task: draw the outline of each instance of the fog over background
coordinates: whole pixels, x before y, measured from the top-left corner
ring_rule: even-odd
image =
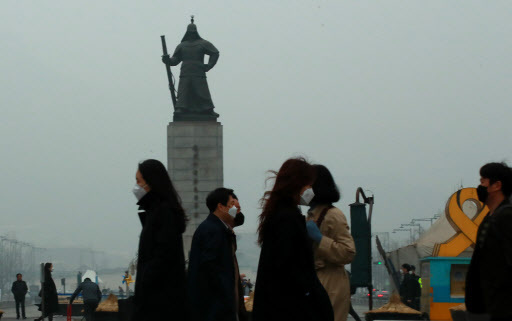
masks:
[[[174,51],[194,13],[200,35],[214,44],[220,51],[219,63],[207,74],[210,90],[224,129],[224,185],[235,189],[247,219],[240,232],[254,233],[268,169],[276,169],[290,156],[304,155],[312,162],[326,165],[332,172],[344,196],[338,205],[348,216],[358,186],[375,193],[373,231],[389,231],[414,218],[430,217],[442,210],[449,196],[461,186],[477,186],[480,166],[489,161],[512,160],[511,137],[512,39],[512,3],[508,1],[329,1],[27,1],[3,0],[0,4],[1,57],[0,62],[0,166],[2,181],[0,201],[0,234],[8,234],[41,247],[90,247],[131,258],[136,250],[140,229],[135,198],[131,193],[138,161],[154,157],[166,164],[166,127],[172,116],[172,107],[162,55],[160,36],[165,34],[169,51]],[[177,78],[180,69],[172,68]]]

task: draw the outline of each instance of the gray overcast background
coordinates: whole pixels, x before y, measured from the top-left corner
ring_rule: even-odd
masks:
[[[375,193],[374,231],[387,231],[414,218],[431,217],[443,208],[448,197],[460,186],[477,186],[479,166],[488,161],[512,160],[509,139],[511,134],[512,36],[512,5],[510,1],[98,1],[2,1],[0,5],[1,57],[0,61],[1,151],[0,234],[8,233],[42,247],[89,246],[130,257],[135,253],[140,229],[132,190],[137,163],[149,157],[166,162],[166,127],[171,118],[171,102],[161,53],[160,35],[165,34],[170,52],[179,43],[193,13],[201,36],[221,50],[218,65],[207,74],[212,97],[224,128],[224,159],[225,185],[236,190],[247,218],[243,231],[254,232],[268,169],[276,169],[290,156],[301,155],[330,167],[343,194],[339,205],[347,216],[358,185]]]

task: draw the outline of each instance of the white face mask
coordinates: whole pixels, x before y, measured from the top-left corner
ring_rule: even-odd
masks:
[[[236,218],[235,217],[237,213],[237,208],[235,206],[231,207],[228,211],[228,213],[232,218]]]
[[[132,191],[136,198],[140,201],[147,193],[144,188],[137,184],[136,183]]]
[[[299,205],[309,205],[309,204],[314,197],[315,195],[312,188],[309,188],[305,190],[301,196]]]

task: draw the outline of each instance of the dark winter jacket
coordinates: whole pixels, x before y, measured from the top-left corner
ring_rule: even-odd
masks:
[[[403,303],[408,304],[408,305],[413,301],[416,296],[417,292],[417,288],[415,284],[419,284],[416,280],[414,276],[408,273],[404,274],[402,282],[400,285],[400,295]],[[412,301],[408,303],[407,301]]]
[[[137,270],[135,285],[134,312],[132,319],[137,321],[160,319],[163,315],[167,315],[172,311],[173,317],[177,320],[185,319],[186,304],[185,297],[185,262],[183,249],[182,228],[176,215],[168,202],[150,191],[138,202],[139,208],[139,215],[142,226],[139,243]]]
[[[258,269],[253,310],[253,321],[280,321],[284,320],[305,321],[334,321],[333,310],[328,295],[317,277],[314,264],[313,247],[306,230],[305,218],[301,213],[297,206],[292,201],[280,203],[275,214],[267,218],[266,227],[264,232]]]
[[[485,217],[478,229],[476,243],[466,278],[465,300],[468,311],[479,314],[489,314],[495,317],[509,318],[512,319],[512,311],[509,306],[512,301],[512,279],[508,276],[512,276],[512,208],[509,200],[504,200],[492,215]]]
[[[25,281],[16,281],[12,283],[12,288],[11,290],[16,300],[24,299],[28,291],[28,288]]]
[[[420,276],[413,274],[412,277],[414,281],[413,285],[414,289],[414,296],[417,298],[421,297],[421,289],[420,280]]]
[[[100,290],[98,285],[89,280],[86,280],[80,284],[77,288],[73,294],[70,299],[71,304],[81,291],[83,298],[84,302],[87,301],[95,301],[100,302],[102,297],[102,294]]]
[[[44,303],[45,315],[52,314],[59,311],[58,295],[55,283],[50,273],[46,273],[45,280],[43,284],[44,293],[44,297],[42,297]],[[43,291],[40,291],[39,295],[41,298]],[[39,309],[41,311],[41,305]]]
[[[243,302],[242,286],[239,278],[234,277],[237,273],[235,264],[236,236],[216,215],[210,214],[198,227],[194,234],[191,248],[188,275],[188,289],[192,320],[197,321],[209,320],[236,321],[237,317],[242,321],[246,318]],[[238,297],[236,297],[235,285],[238,289]]]

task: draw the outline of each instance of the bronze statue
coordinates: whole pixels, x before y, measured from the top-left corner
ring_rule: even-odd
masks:
[[[214,67],[219,57],[219,52],[212,43],[201,38],[198,32],[192,15],[191,23],[188,25],[187,30],[181,42],[176,48],[171,58],[166,52],[165,41],[162,37],[162,43],[164,47],[164,54],[161,59],[166,65],[169,77],[171,93],[174,94],[174,82],[170,73],[170,66],[175,66],[182,62],[181,66],[180,79],[177,93],[177,97],[173,97],[173,104],[175,101],[174,121],[216,120],[219,115],[214,112],[214,105],[211,97],[206,78],[206,73]],[[204,64],[204,58],[205,54],[209,56],[208,64]]]

